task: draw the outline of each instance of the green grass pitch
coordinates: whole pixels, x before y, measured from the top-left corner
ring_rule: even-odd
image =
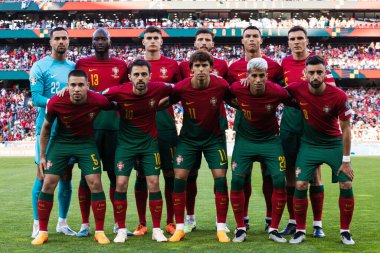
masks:
[[[22,158],[6,158],[2,157],[0,171],[0,197],[0,252],[107,252],[258,252],[380,252],[379,227],[379,217],[380,199],[377,195],[379,191],[380,173],[379,167],[380,157],[353,157],[352,162],[355,174],[353,186],[355,198],[355,211],[351,229],[356,244],[352,247],[344,246],[339,241],[339,230],[338,185],[330,183],[331,170],[324,165],[322,173],[325,185],[325,203],[323,217],[323,225],[326,235],[324,239],[312,239],[312,212],[309,204],[307,224],[307,241],[300,245],[280,244],[269,241],[264,229],[265,205],[261,191],[261,177],[259,171],[259,165],[255,163],[252,181],[253,189],[250,205],[251,230],[248,231],[247,241],[239,244],[232,243],[226,244],[218,243],[215,239],[215,213],[212,176],[203,160],[198,181],[198,193],[196,205],[197,230],[187,236],[184,241],[177,243],[159,243],[152,241],[150,232],[143,237],[130,237],[125,244],[119,244],[99,245],[93,241],[93,237],[85,238],[69,237],[55,233],[58,212],[56,201],[53,209],[49,225],[50,230],[48,243],[41,246],[32,246],[30,237],[32,227],[31,190],[35,177],[36,170],[32,157]],[[81,220],[77,197],[78,180],[80,173],[75,166],[73,174],[73,194],[68,222],[71,228],[77,231],[80,227]],[[137,216],[133,192],[135,173],[132,173],[128,196],[127,226],[131,231],[137,224]],[[115,237],[111,232],[113,227],[112,208],[108,200],[105,230],[111,240]],[[231,207],[228,214],[228,227],[233,231],[235,224]],[[108,178],[104,172],[103,177],[103,183],[107,196],[108,188]],[[281,229],[289,219],[286,209],[281,222]],[[165,211],[162,220],[162,229],[165,222]],[[148,222],[150,227],[150,214],[148,209]],[[229,171],[228,182],[232,178]],[[161,190],[164,183],[161,179]],[[231,231],[230,238],[234,237]],[[94,229],[92,217],[92,229]]]

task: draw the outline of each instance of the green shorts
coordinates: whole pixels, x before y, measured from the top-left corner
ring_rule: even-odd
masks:
[[[200,169],[201,164],[202,160],[202,154],[203,153],[199,152],[194,159],[195,160],[192,168],[191,169],[192,171],[196,171]],[[224,147],[226,151],[227,149],[226,135],[221,136],[223,137]]]
[[[266,142],[255,142],[242,137],[237,134],[233,151],[231,167],[234,169],[232,173],[237,175],[239,174],[250,175],[251,171],[252,163],[256,161],[260,162],[265,164],[266,168],[266,175],[277,176],[285,177],[286,161],[281,144],[281,141],[279,137],[276,137],[276,139]]]
[[[286,130],[280,130],[280,136],[284,153],[286,160],[287,165],[287,169],[294,169],[297,158],[297,156],[300,146],[300,141],[301,135],[297,133],[290,132]]]
[[[114,168],[115,160],[114,162],[116,148],[117,138],[118,131],[106,130],[102,130],[98,129],[100,130],[95,130],[95,139],[97,148],[102,162],[103,168],[103,170],[107,171],[108,170],[113,170]]]
[[[190,170],[195,167],[198,159],[199,162],[199,156],[201,159],[203,153],[210,169],[228,169],[228,161],[225,142],[222,136],[214,138],[212,142],[206,143],[198,144],[194,141],[190,141],[184,138],[179,137],[173,165],[175,169],[185,169]]]
[[[177,143],[178,136],[176,131],[159,131],[158,136],[158,145],[161,161],[161,169],[164,170],[173,170],[173,159]]]
[[[138,146],[134,145],[132,146],[125,143],[119,142],[116,149],[115,158],[115,172],[116,176],[130,176],[132,169],[135,165],[137,159],[139,166],[143,171],[146,176],[156,175],[160,174],[161,165],[161,161],[157,143],[157,140],[152,138],[145,141]]]
[[[318,147],[303,143],[301,143],[300,149],[297,157],[296,168],[295,172],[297,181],[309,181],[313,179],[314,172],[316,168],[324,163],[328,164],[332,170],[332,183],[341,182],[346,182],[351,180],[343,173],[336,175],[342,163],[343,150],[343,146],[329,148],[325,147]]]
[[[45,174],[63,175],[66,168],[71,158],[75,158],[78,163],[78,167],[82,170],[83,175],[96,174],[101,174],[101,166],[98,153],[94,139],[87,139],[85,140],[80,140],[72,142],[62,142],[53,140],[49,140],[50,146],[46,156],[47,164],[48,169],[45,172]]]

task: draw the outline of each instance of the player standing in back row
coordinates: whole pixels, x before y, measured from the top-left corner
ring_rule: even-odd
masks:
[[[38,214],[38,200],[43,184],[43,179],[38,168],[40,161],[40,133],[44,121],[46,105],[52,97],[66,86],[69,72],[74,69],[75,63],[66,59],[66,54],[69,44],[68,32],[63,27],[57,27],[50,31],[50,43],[52,50],[51,54],[33,64],[30,74],[30,84],[33,104],[37,107],[38,115],[36,119],[36,147],[35,162],[37,165],[37,177],[33,186],[32,193],[32,203],[34,219],[32,238],[35,238],[38,234],[39,221]],[[56,232],[71,236],[77,234],[67,226],[66,220],[70,205],[72,191],[71,178],[72,162],[70,162],[69,168],[59,182],[58,194],[59,210],[59,217]],[[52,134],[55,135],[55,126],[54,124]]]
[[[106,89],[124,83],[127,79],[127,65],[123,60],[111,57],[109,54],[109,49],[111,45],[110,35],[108,31],[100,27],[94,32],[92,40],[92,45],[95,50],[95,56],[79,59],[76,64],[76,69],[80,69],[86,72],[89,78],[90,88],[98,92],[104,91]],[[120,117],[118,116],[116,111],[101,111],[95,120],[94,124],[95,134],[95,138],[99,155],[102,160],[103,168],[107,173],[110,183],[109,196],[114,209],[114,196],[116,184],[116,178],[114,170],[114,161]],[[77,233],[77,237],[88,236],[90,227],[89,219],[91,194],[85,179],[82,175],[78,191],[79,202],[82,218],[81,230]],[[117,228],[116,219],[115,220],[114,233],[117,233]]]
[[[285,235],[294,234],[296,227],[293,206],[293,198],[295,187],[295,164],[300,143],[300,137],[302,133],[303,126],[302,121],[302,114],[299,110],[285,105],[281,121],[280,134],[287,163],[286,178],[287,176],[287,204],[289,215],[289,222],[285,229],[279,233]],[[301,82],[307,79],[304,72],[306,59],[316,54],[307,52],[308,39],[306,30],[300,26],[295,26],[288,31],[288,42],[292,55],[285,58],[282,62],[282,67],[284,71],[284,80],[286,86],[293,82]],[[316,171],[310,187],[310,199],[312,206],[314,219],[313,226],[314,227],[313,236],[317,238],[323,238],[325,235],[322,229],[322,215],[324,196],[324,188],[321,179],[321,167],[319,166]],[[335,86],[335,82],[329,70],[327,68],[324,83]]]

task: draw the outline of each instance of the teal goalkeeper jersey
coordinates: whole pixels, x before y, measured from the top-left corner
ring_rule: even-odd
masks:
[[[46,57],[34,63],[31,69],[29,78],[33,104],[37,107],[36,128],[36,134],[39,135],[44,121],[46,105],[49,99],[53,97],[56,93],[62,89],[67,86],[69,72],[75,68],[75,63],[71,61],[67,60],[61,61],[56,60],[49,56]],[[53,135],[55,127],[54,125],[52,135]]]

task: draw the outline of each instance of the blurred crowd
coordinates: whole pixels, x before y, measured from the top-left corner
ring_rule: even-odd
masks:
[[[355,89],[351,88],[345,91],[348,96],[350,104],[353,111],[352,120],[352,139],[362,141],[380,141],[380,90],[372,88],[368,89],[360,88],[362,89]]]
[[[373,42],[369,44],[350,44],[346,45],[338,44],[327,44],[317,43],[309,45],[309,50],[325,58],[332,69],[380,69],[380,42]],[[31,46],[20,46],[15,48],[6,46],[0,47],[0,70],[26,70],[30,69],[33,63],[51,53],[50,47],[36,44]],[[221,45],[215,47],[211,53],[216,57],[224,60],[228,63],[235,61],[243,56],[244,51],[241,45]],[[113,46],[110,51],[111,55],[129,62],[144,55],[145,52],[141,46],[125,45],[127,46]],[[193,46],[167,45],[163,45],[163,54],[178,61],[188,60],[194,50]],[[285,44],[268,44],[263,46],[262,50],[263,54],[280,63],[284,57],[288,56],[290,52]],[[76,61],[81,58],[91,56],[95,53],[91,46],[71,46],[67,54],[69,60]]]
[[[25,140],[28,141],[35,140],[35,119],[37,115],[36,109],[32,104],[30,96],[26,90],[21,90],[15,89],[11,90],[7,90],[3,88],[0,95],[0,142]],[[352,140],[359,141],[380,141],[380,90],[375,88],[350,88],[346,90],[353,113],[351,118],[352,128]],[[235,112],[233,108],[226,106],[226,113],[228,124],[228,129],[226,132],[228,141],[233,141],[235,137],[235,132],[233,131]],[[176,125],[179,133],[182,126],[182,119],[183,111],[181,106],[177,105],[174,108]],[[282,107],[278,107],[278,118],[281,119]]]
[[[102,27],[118,29],[123,28],[145,28],[148,26],[153,25],[164,28],[229,28],[244,28],[250,25],[256,26],[260,28],[283,28],[288,29],[296,25],[300,25],[307,28],[380,28],[380,20],[375,19],[371,20],[357,20],[353,17],[347,18],[326,17],[322,15],[319,17],[310,17],[306,19],[296,17],[289,19],[282,17],[276,19],[267,17],[256,19],[251,18],[245,19],[238,18],[198,19],[189,18],[185,19],[174,17],[170,19],[166,18],[150,18],[146,19],[126,17],[122,18],[113,17],[104,18],[100,17],[94,18],[81,14],[81,18],[73,17],[69,16],[62,19],[55,17],[36,20],[29,19],[9,20],[0,20],[0,29],[50,29],[57,26],[61,26],[70,29],[94,29]]]
[[[35,139],[35,119],[37,115],[36,108],[32,104],[31,99],[26,90],[7,90],[2,87],[0,97],[0,142],[13,141],[19,141],[24,140],[29,141]]]

